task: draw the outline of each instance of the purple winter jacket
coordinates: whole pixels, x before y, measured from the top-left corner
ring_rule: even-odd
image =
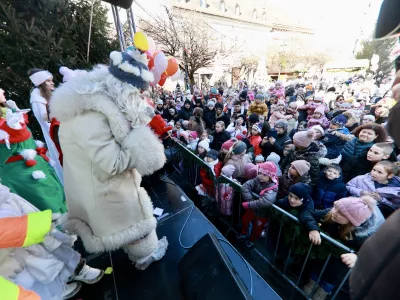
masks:
[[[375,192],[379,194],[382,198],[381,202],[391,207],[396,210],[400,207],[400,177],[395,176],[394,179],[399,183],[399,187],[388,186],[386,187],[375,188],[375,185],[370,173],[366,173],[368,174],[358,176],[354,178],[347,183],[346,187],[349,193],[353,196],[360,196],[361,191],[371,192]]]

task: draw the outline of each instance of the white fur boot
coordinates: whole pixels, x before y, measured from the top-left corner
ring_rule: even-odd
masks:
[[[158,246],[156,250],[148,256],[137,261],[136,262],[135,267],[139,270],[144,270],[153,262],[161,260],[162,258],[165,254],[168,246],[168,242],[166,237],[165,236],[158,241]]]

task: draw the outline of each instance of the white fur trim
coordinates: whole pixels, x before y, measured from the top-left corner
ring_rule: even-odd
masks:
[[[137,76],[140,76],[140,71],[138,67],[133,66],[127,62],[124,62],[118,66],[118,68],[128,73],[133,74]]]
[[[150,72],[144,69],[142,69],[141,75],[142,79],[146,81],[147,82],[152,82],[154,81],[154,77],[153,73]]]
[[[116,250],[124,246],[141,239],[151,233],[156,228],[157,220],[152,216],[151,218],[145,219],[135,223],[131,226],[113,235],[109,236],[98,237],[94,235],[90,227],[86,223],[79,219],[70,219],[63,225],[63,229],[68,231],[69,233],[76,234],[81,237],[86,251],[93,253],[98,253]]]
[[[123,58],[121,52],[116,51],[112,51],[110,54],[110,59],[112,60],[113,64],[113,65],[117,66],[117,65],[121,64]]]
[[[35,140],[36,146],[36,147],[40,148],[44,148],[45,146],[44,142],[43,142],[39,140]]]
[[[39,179],[43,179],[47,177],[46,176],[44,172],[43,171],[37,170],[38,171],[34,171],[32,174],[32,177],[37,180]]]
[[[159,140],[154,134],[151,129],[146,126],[142,126],[131,131],[121,144],[121,148],[125,149],[131,153],[131,157],[137,157],[134,166],[137,171],[142,175],[149,175],[162,168],[166,160],[163,146]],[[142,157],[144,152],[146,153],[146,159],[139,158]]]
[[[130,51],[129,53],[135,60],[140,62],[147,66],[148,65],[148,61],[147,56],[144,52],[143,54],[136,50],[137,51]]]
[[[88,111],[96,111],[105,115],[109,122],[111,130],[118,143],[121,143],[128,133],[132,130],[128,121],[125,116],[110,97],[103,93],[88,94],[84,91],[96,82],[101,82],[107,80],[107,76],[111,76],[106,66],[100,66],[95,68],[92,72],[88,72],[79,76],[79,80],[73,80],[66,83],[59,87],[54,91],[50,105],[51,117],[55,117],[58,121],[62,122],[70,120]],[[68,106],[64,104],[68,102]]]
[[[37,154],[36,150],[30,149],[25,149],[21,151],[20,154],[24,159],[25,160],[33,160],[36,156]]]

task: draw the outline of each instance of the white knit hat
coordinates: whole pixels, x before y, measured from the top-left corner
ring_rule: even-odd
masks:
[[[199,142],[198,145],[199,146],[203,148],[208,152],[210,150],[209,143],[208,141],[204,140],[203,140]]]

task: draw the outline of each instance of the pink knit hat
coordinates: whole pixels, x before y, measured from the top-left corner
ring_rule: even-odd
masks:
[[[351,224],[355,226],[359,226],[363,223],[370,218],[376,205],[376,200],[369,196],[365,196],[361,197],[351,197],[343,198],[339,200],[334,203],[335,208],[344,216],[348,219]]]
[[[244,177],[248,179],[252,179],[256,177],[257,175],[257,166],[252,163],[246,163],[244,166]]]
[[[315,137],[315,133],[314,130],[310,129],[306,131],[301,131],[294,134],[293,139],[294,145],[297,146],[307,148],[313,141]]]
[[[323,116],[325,115],[325,110],[323,106],[319,106],[313,111],[319,113]]]
[[[229,141],[224,142],[221,147],[221,149],[227,150],[231,150],[230,149],[233,145],[236,142],[232,140],[227,140]]]
[[[302,176],[308,172],[309,172],[310,168],[310,163],[305,160],[296,160],[292,162],[293,167],[294,167],[299,174],[301,176]]]
[[[284,100],[279,100],[277,104],[280,105],[284,105],[285,107],[286,104]]]
[[[272,162],[267,161],[258,165],[258,172],[271,178],[271,181],[275,183],[275,185],[271,187],[269,187],[265,189],[260,192],[260,196],[261,196],[266,192],[269,190],[276,189],[278,186],[277,169],[276,165]]]
[[[190,132],[189,136],[195,139],[199,136],[198,135],[196,131],[191,131],[193,132]]]

